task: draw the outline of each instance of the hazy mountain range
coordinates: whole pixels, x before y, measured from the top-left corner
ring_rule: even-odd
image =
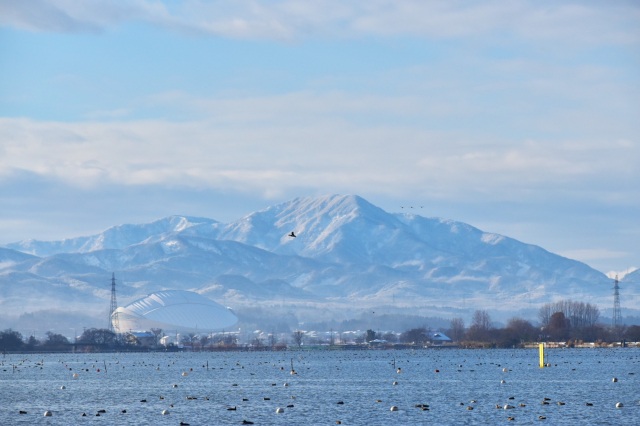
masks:
[[[207,218],[171,216],[147,224],[114,226],[96,235],[53,241],[21,241],[0,248],[0,315],[6,317],[55,310],[91,317],[106,322],[110,299],[111,275],[116,274],[119,306],[163,288],[192,290],[241,311],[255,308],[274,316],[288,314],[304,317],[345,319],[368,312],[406,313],[443,316],[462,315],[480,308],[496,312],[534,312],[541,304],[560,299],[572,299],[596,304],[604,311],[612,305],[612,280],[587,265],[505,236],[486,232],[464,223],[414,214],[390,214],[357,196],[333,195],[314,198],[299,198],[247,215],[232,223],[222,223]],[[624,278],[640,282],[637,271]]]

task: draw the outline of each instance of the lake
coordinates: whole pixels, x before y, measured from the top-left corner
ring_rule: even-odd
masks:
[[[542,424],[559,425],[593,424],[640,425],[640,348],[603,349],[547,349],[549,368],[538,368],[538,349],[488,350],[450,349],[329,351],[157,353],[41,354],[0,354],[0,424],[180,425],[242,424],[244,420],[263,425],[339,424],[346,425],[438,424],[473,425],[498,424]],[[52,417],[43,417],[46,410],[51,411]],[[292,363],[297,375],[290,374]]]

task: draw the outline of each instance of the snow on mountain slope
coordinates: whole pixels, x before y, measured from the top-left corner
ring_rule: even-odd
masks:
[[[358,196],[341,196],[335,195],[316,198],[300,198],[251,214],[237,222],[228,225],[220,232],[220,238],[229,239],[256,246],[280,254],[293,254],[325,261],[343,263],[353,263],[388,262],[389,256],[405,258],[409,253],[413,256],[423,255],[423,257],[434,255],[429,248],[421,246],[412,236],[407,228],[396,218]],[[296,238],[287,236],[292,231],[296,234]]]
[[[624,275],[624,277],[620,280],[623,282],[627,282],[636,283],[640,289],[640,269],[636,269]]]
[[[60,253],[84,253],[102,249],[122,249],[132,245],[141,243],[151,237],[183,231],[192,227],[210,227],[217,222],[210,219],[181,216],[171,216],[146,224],[136,225],[128,224],[111,227],[103,232],[94,236],[80,237],[50,242],[44,241],[30,240],[9,244],[6,247],[23,252],[39,256],[49,256]]]
[[[173,216],[147,224],[115,226],[98,235],[53,242],[28,241],[11,244],[0,252],[0,287],[4,296],[17,300],[24,298],[22,305],[14,303],[13,310],[33,308],[26,289],[47,288],[46,296],[60,301],[69,300],[81,308],[84,296],[88,305],[101,298],[108,307],[108,279],[113,271],[120,280],[119,295],[129,299],[164,289],[187,289],[214,296],[245,307],[282,303],[283,298],[317,305],[330,309],[364,309],[369,306],[394,304],[416,310],[427,305],[458,307],[467,303],[475,308],[520,309],[564,298],[572,298],[592,302],[605,301],[610,292],[610,282],[604,275],[582,263],[553,254],[540,247],[523,243],[505,236],[485,232],[465,223],[410,214],[390,214],[355,195],[330,195],[321,197],[299,198],[255,212],[231,223],[223,224],[210,219]],[[37,254],[40,258],[19,253],[15,250]]]
[[[0,275],[3,270],[10,268],[17,264],[22,263],[26,261],[32,260],[36,260],[37,257],[16,250],[5,248],[0,248]]]
[[[603,275],[581,263],[555,255],[539,247],[522,243],[504,236],[484,232],[467,224],[453,221],[407,214],[389,214],[359,197],[334,195],[316,198],[301,198],[254,213],[237,222],[227,225],[221,232],[221,237],[259,246],[277,253],[290,253],[339,265],[350,265],[352,272],[340,271],[349,278],[345,281],[337,275],[331,280],[333,284],[346,281],[342,286],[338,287],[316,277],[313,282],[326,282],[322,286],[342,295],[363,293],[360,289],[351,294],[346,289],[355,286],[367,273],[366,265],[386,266],[395,272],[402,271],[406,274],[400,278],[394,278],[385,272],[376,279],[368,279],[370,290],[376,286],[376,281],[383,281],[387,288],[395,282],[414,282],[427,280],[421,293],[430,294],[429,286],[437,282],[456,283],[459,290],[473,288],[481,289],[480,282],[487,283],[486,290],[525,292],[538,295],[545,288],[551,291],[558,281],[558,271],[567,290],[579,291],[587,281],[600,282]],[[296,232],[296,239],[287,236],[290,231]],[[452,294],[456,294],[456,288],[451,287]]]

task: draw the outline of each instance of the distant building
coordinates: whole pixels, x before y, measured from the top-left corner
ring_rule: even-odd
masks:
[[[429,334],[429,338],[432,344],[435,345],[439,345],[445,343],[451,343],[453,339],[451,339],[443,333],[438,331],[434,332],[430,332]]]
[[[111,318],[115,333],[125,333],[135,331],[150,331],[154,329],[170,330],[174,332],[191,333],[211,332],[230,328],[236,324],[238,319],[231,310],[197,293],[179,290],[166,290],[150,294],[124,307],[117,307]]]
[[[152,333],[148,331],[133,331],[125,333],[125,341],[131,344],[146,348],[150,348],[155,346],[156,342],[156,336]]]

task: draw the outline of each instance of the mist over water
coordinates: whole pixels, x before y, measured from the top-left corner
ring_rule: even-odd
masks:
[[[513,417],[515,424],[603,424],[636,425],[640,416],[640,350],[633,348],[614,349],[548,349],[549,368],[538,368],[538,350],[475,350],[453,349],[396,350],[179,353],[5,354],[0,357],[0,424],[75,424],[174,425],[184,422],[191,425],[242,424],[243,420],[272,425],[311,424],[377,425],[400,424],[499,424]],[[46,410],[52,411],[52,417],[43,417]],[[428,410],[419,409],[418,404],[428,405]],[[277,408],[284,408],[284,413],[276,413]],[[620,401],[625,407],[615,408]],[[548,397],[548,405],[541,404]]]

